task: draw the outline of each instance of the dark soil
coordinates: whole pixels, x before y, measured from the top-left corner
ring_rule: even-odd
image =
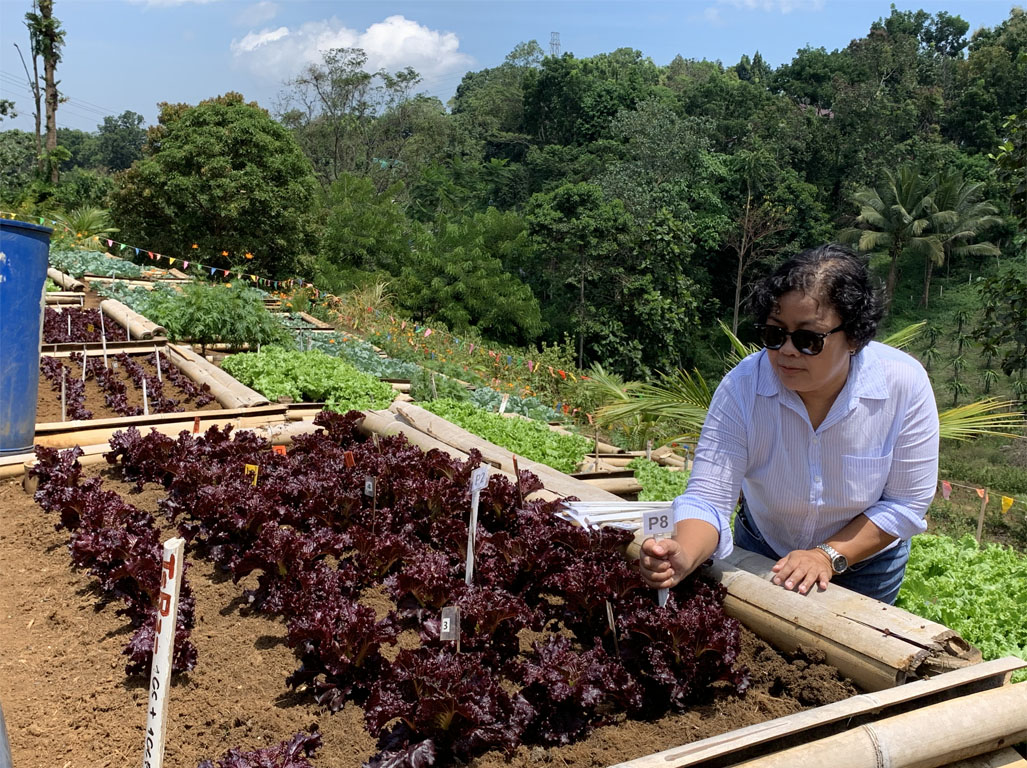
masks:
[[[59,388],[55,391],[47,378],[41,375],[38,389],[36,423],[40,424],[61,421],[61,396]],[[129,418],[106,406],[104,392],[93,377],[88,376],[85,383],[85,407],[93,413],[93,419],[119,418]],[[224,407],[215,400],[202,407],[197,407],[194,402],[187,401],[185,393],[165,379],[163,389],[164,395],[178,401],[181,411],[199,411],[216,410]],[[142,389],[136,387],[122,366],[117,366],[119,377],[127,386],[127,398],[129,405],[143,407]],[[60,359],[68,370],[69,379],[81,379],[82,368],[79,364],[72,362],[67,358]],[[148,360],[144,361],[145,355],[132,355],[133,359],[140,363],[150,375],[157,376],[156,366]],[[162,354],[162,370],[167,371],[168,358]],[[118,365],[112,353],[108,359],[112,367]],[[155,412],[151,405],[151,413]]]
[[[122,650],[132,633],[113,605],[99,610],[90,575],[72,569],[67,551],[68,531],[54,531],[54,520],[21,491],[20,482],[4,481],[0,486],[0,549],[5,554],[0,573],[0,693],[17,768],[109,768],[141,764],[148,690],[142,677],[125,677]],[[188,574],[196,601],[197,624],[191,636],[200,653],[196,670],[173,683],[165,764],[169,768],[194,768],[201,759],[219,759],[231,747],[251,749],[278,743],[317,722],[325,743],[313,760],[314,765],[335,768],[357,767],[376,752],[374,740],[363,727],[363,712],[351,703],[334,715],[318,712],[309,699],[286,688],[285,679],[299,664],[286,644],[284,623],[246,612],[242,591],[256,583],[234,584],[202,560],[192,560]],[[578,744],[552,749],[520,747],[510,760],[493,751],[473,761],[474,768],[523,768],[609,765],[851,696],[859,692],[813,652],[786,659],[745,630],[742,660],[751,670],[752,686],[743,697],[715,690],[709,703],[653,722],[623,721],[603,727]],[[154,512],[163,490],[149,487],[141,494],[129,494],[129,487],[108,478],[104,484],[138,506]],[[385,595],[368,595],[369,602],[382,612],[388,607]],[[87,466],[86,475],[108,470]]]

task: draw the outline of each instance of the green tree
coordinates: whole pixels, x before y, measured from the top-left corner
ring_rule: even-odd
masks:
[[[300,75],[286,83],[289,89],[279,110],[283,123],[293,130],[297,140],[312,162],[318,178],[326,188],[343,173],[384,177],[397,155],[395,147],[383,147],[383,124],[375,120],[377,116],[390,110],[409,98],[412,90],[420,80],[420,76],[409,67],[393,74],[380,70],[374,73],[366,72],[367,54],[360,48],[339,48],[322,52],[322,62],[308,65]],[[386,179],[378,185],[383,188],[390,183]]]
[[[422,321],[442,321],[454,333],[464,333],[473,328],[486,337],[497,341],[524,344],[536,339],[543,329],[539,304],[529,287],[504,268],[504,261],[515,262],[524,259],[517,252],[531,247],[522,219],[515,214],[490,209],[483,213],[453,221],[443,215],[438,218],[431,229],[423,232],[397,283],[400,305]]]
[[[324,234],[321,247],[322,267],[384,270],[397,275],[410,252],[408,224],[402,210],[395,200],[399,192],[398,188],[391,188],[378,195],[372,181],[365,177],[345,173],[340,175],[328,190],[326,198]]]
[[[150,129],[143,159],[118,176],[119,187],[112,196],[112,213],[130,242],[142,242],[163,253],[195,258],[213,266],[226,267],[242,262],[269,276],[283,276],[292,269],[296,255],[308,250],[312,241],[309,220],[316,183],[309,163],[288,131],[255,103],[246,103],[239,93],[230,93],[194,105],[161,103],[159,123]],[[243,262],[248,252],[253,260]]]
[[[538,286],[535,292],[546,309],[546,319],[556,333],[571,332],[577,337],[579,369],[584,367],[586,338],[593,329],[596,303],[591,300],[591,288],[608,287],[608,270],[621,253],[624,235],[629,231],[630,219],[619,200],[606,201],[600,188],[593,184],[564,184],[551,193],[536,193],[529,202],[526,216],[538,263],[528,267],[533,277],[532,284]]]
[[[610,123],[619,112],[632,109],[639,103],[658,91],[659,71],[655,64],[635,49],[622,48],[609,53],[581,60],[568,53],[560,57],[545,57],[540,68],[527,70],[523,81],[525,125],[527,132],[542,144],[587,144],[605,136]]]
[[[1005,375],[1022,379],[1027,371],[1027,272],[1018,260],[1007,264],[995,275],[984,280],[979,288],[984,308],[983,317],[973,334],[985,348],[993,348],[1001,352],[1000,365]]]
[[[121,171],[130,167],[132,163],[142,158],[142,150],[146,140],[146,131],[143,127],[144,120],[143,116],[127,109],[119,116],[106,116],[98,128],[96,153],[99,164],[111,172]]]

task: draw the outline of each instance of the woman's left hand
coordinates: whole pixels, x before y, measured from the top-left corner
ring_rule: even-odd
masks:
[[[772,582],[789,590],[794,590],[804,595],[816,584],[822,591],[826,589],[833,575],[831,563],[825,552],[819,549],[795,550],[779,560],[772,568],[773,573]]]

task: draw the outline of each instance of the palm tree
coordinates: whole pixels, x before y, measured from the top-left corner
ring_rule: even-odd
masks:
[[[920,305],[924,308],[928,307],[930,285],[933,268],[944,263],[945,259],[999,255],[1001,249],[989,242],[978,242],[978,233],[1000,223],[996,207],[990,202],[980,200],[984,183],[964,181],[958,173],[941,174],[935,178],[933,186],[933,213],[929,215],[930,229],[942,240],[943,250],[941,254],[925,253],[925,275],[924,290]]]
[[[890,260],[886,291],[889,305],[894,294],[899,256],[907,250],[940,263],[944,257],[943,240],[931,228],[931,217],[934,207],[929,183],[922,178],[915,167],[907,165],[900,168],[896,174],[885,170],[886,180],[876,187],[866,187],[853,194],[852,201],[861,209],[855,227],[843,230],[838,235],[842,242],[855,244],[860,252],[886,253]]]

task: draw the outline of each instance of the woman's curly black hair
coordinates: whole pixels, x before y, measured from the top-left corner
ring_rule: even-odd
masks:
[[[789,292],[797,291],[826,302],[837,311],[842,320],[844,333],[857,352],[873,339],[884,313],[884,304],[879,287],[870,273],[865,260],[844,246],[827,244],[805,250],[782,264],[775,271],[756,285],[747,301],[749,309],[759,323],[764,323],[777,306],[779,297]]]

